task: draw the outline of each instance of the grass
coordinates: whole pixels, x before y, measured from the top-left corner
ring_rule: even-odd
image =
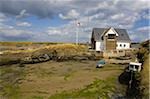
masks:
[[[61,62],[56,62],[52,61],[54,62],[48,62],[36,64],[29,64],[25,66],[25,70],[27,74],[25,79],[21,85],[20,83],[20,89],[22,93],[23,99],[47,99],[51,97],[51,95],[57,99],[63,99],[63,96],[65,99],[71,95],[72,96],[76,98],[80,91],[82,93],[80,98],[88,98],[95,96],[96,98],[98,94],[97,90],[102,91],[98,93],[105,92],[99,96],[104,97],[106,96],[107,99],[107,93],[111,93],[111,91],[117,83],[116,84],[118,75],[122,72],[123,67],[109,64],[105,67],[100,69],[96,69],[95,67],[96,61],[91,61],[79,62],[75,61]],[[95,87],[98,86],[98,89],[91,89]],[[89,96],[84,96],[89,93]],[[90,91],[86,92],[86,89]],[[94,92],[96,91],[97,93]]]
[[[51,51],[56,50],[59,54],[60,52],[66,54],[66,56],[68,51],[69,53],[76,52],[82,52],[86,50],[87,50],[86,46],[82,44],[76,45],[72,43],[47,43],[49,42],[45,43],[47,42],[40,43],[36,42],[37,43],[29,42],[0,42],[1,47],[2,46],[1,50],[3,47],[4,46],[8,48],[4,51],[2,52],[7,53],[14,53],[29,52],[35,52],[40,51],[40,52],[45,50],[48,51],[48,50]],[[26,47],[30,48],[31,46],[31,49],[22,50],[18,49],[20,47]],[[10,50],[6,50],[8,49],[12,49],[10,48],[14,47],[17,49],[12,51]],[[37,48],[36,43],[37,44],[42,45]],[[32,47],[36,47],[36,48],[33,49]]]
[[[20,60],[16,58],[13,59],[8,57],[3,57],[5,58],[0,58],[0,65],[15,64],[20,62]]]
[[[14,66],[7,66],[5,67],[0,67],[0,85],[1,89],[0,93],[0,97],[4,97],[10,99],[8,98],[15,99],[19,99],[20,95],[20,89],[18,85],[19,81],[25,77],[25,75],[22,68]]]
[[[19,59],[22,59],[26,57],[38,57],[38,56],[43,54],[54,55],[54,51],[57,57],[58,56],[63,56],[63,57],[65,56],[70,57],[68,56],[84,55],[89,54],[88,51],[87,46],[83,45],[67,44],[68,43],[64,44],[53,44],[41,46],[41,45],[37,47],[38,46],[34,47],[30,41],[29,44],[30,45],[32,46],[27,47],[26,46],[24,50],[17,48],[19,47],[15,47],[15,49],[13,50],[7,50],[7,49],[2,51],[3,53],[1,58],[0,56],[0,65],[3,64],[1,65],[14,62],[19,62]],[[8,46],[6,42],[7,47],[11,48],[13,46],[9,46],[9,43],[11,44],[11,43],[12,42],[10,42],[9,41]],[[18,44],[16,43],[12,43],[12,44]],[[27,43],[28,45],[28,42],[24,43],[26,44]],[[23,44],[21,43],[19,43],[19,44]],[[24,46],[26,45],[21,45]],[[0,44],[2,44],[1,42]],[[5,43],[4,44],[5,46]]]
[[[39,53],[44,52],[51,52],[56,51],[58,55],[63,56],[77,55],[80,54],[88,52],[87,51],[87,50],[86,46],[82,45],[68,44],[56,44],[58,45],[53,45],[47,46],[43,48],[38,49],[37,52],[41,52]]]
[[[98,99],[96,98],[106,99],[110,98],[110,94],[111,96],[115,91],[115,87],[114,82],[117,80],[114,78],[108,78],[110,79],[102,80],[98,79],[94,80],[91,84],[87,85],[85,88],[81,89],[79,89],[69,92],[64,91],[64,92],[53,95],[50,97],[48,98],[51,99]]]
[[[19,65],[15,65],[4,67],[0,67],[1,78],[0,79],[1,82],[0,85],[2,85],[3,89],[0,94],[1,96],[5,96],[7,99],[7,97],[11,99],[46,99],[50,98],[51,99],[65,99],[69,97],[76,98],[91,99],[99,97],[104,98],[104,99],[110,97],[110,96],[115,90],[117,83],[117,78],[121,71],[122,73],[122,67],[115,65],[108,64],[106,67],[100,69],[96,69],[95,67],[96,61],[91,61],[79,62],[75,61],[61,62],[57,62],[51,61],[53,62],[48,62],[36,64],[30,64],[26,65],[23,67],[19,67]],[[22,79],[20,84],[19,82],[18,84],[18,79]]]
[[[35,75],[36,75],[41,78],[46,77],[51,77],[54,73],[54,72],[40,67],[37,67],[36,71],[34,71]]]
[[[141,74],[140,77],[141,75],[141,80],[140,87],[143,91],[142,90],[143,97],[144,99],[148,99],[150,94],[149,91],[150,91],[149,88],[149,66],[150,62],[149,61],[150,57],[149,50],[149,46],[150,44],[148,39],[147,41],[145,41],[140,44],[141,46],[137,53],[137,57],[139,60],[139,62],[143,63],[143,69],[140,74]]]
[[[145,88],[144,93],[143,91],[144,97],[146,99],[148,99],[150,94],[149,91],[149,63],[150,55],[147,55],[147,58],[144,62],[143,68],[144,67],[141,73],[142,80],[141,81],[141,87],[144,88]]]

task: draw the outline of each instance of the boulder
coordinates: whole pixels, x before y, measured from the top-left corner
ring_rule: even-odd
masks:
[[[26,57],[20,60],[22,61],[19,63],[26,64],[33,63],[33,61],[31,57]]]
[[[49,58],[48,54],[45,54],[38,56],[39,61],[42,62],[47,61],[51,58]]]

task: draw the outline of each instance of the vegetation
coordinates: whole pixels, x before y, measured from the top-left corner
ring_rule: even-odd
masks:
[[[143,98],[146,99],[150,98],[149,97],[149,56],[150,58],[149,51],[149,40],[146,41],[141,43],[141,47],[137,53],[137,56],[139,60],[139,62],[143,63],[143,69],[141,73],[141,82],[140,87],[143,93],[141,94],[143,94]]]
[[[50,61],[45,62],[36,64],[22,64],[7,65],[0,67],[0,99],[2,95],[3,96],[9,99],[45,99],[45,98],[53,99],[80,98],[87,99],[100,98],[105,99],[110,98],[116,91],[118,87],[120,92],[121,89],[117,80],[119,74],[123,71],[124,67],[119,65],[113,64],[107,64],[104,68],[98,69],[95,68],[97,61],[93,60],[83,60],[81,61],[66,61],[62,62]],[[73,44],[66,44],[68,43],[58,44],[42,43],[42,45],[45,45],[40,47],[41,43],[34,43],[30,42],[14,43],[4,42],[3,47],[5,44],[10,47],[15,46],[16,50],[12,51],[11,50],[5,51],[4,50],[5,53],[0,55],[2,56],[0,60],[0,62],[7,63],[11,62],[11,61],[19,58],[20,59],[26,57],[36,57],[39,55],[45,54],[52,55],[50,54],[55,54],[58,56],[74,56],[80,58],[80,56],[85,55],[85,56],[90,54],[88,51],[86,46],[81,44],[77,45]],[[18,48],[23,47],[27,45],[27,49],[31,47],[31,49],[23,50],[17,49]],[[35,44],[39,45],[34,48],[32,48]]]
[[[149,56],[144,62],[143,68],[144,67],[141,74],[141,79],[142,77],[141,84],[141,88],[143,89],[144,87],[143,97],[144,99],[148,99],[150,94],[149,91],[149,64],[150,54]]]
[[[2,97],[10,99],[10,98],[13,99],[19,99],[20,96],[19,87],[20,80],[24,78],[25,76],[25,75],[22,68],[17,66],[18,67],[14,66],[16,67],[7,66],[9,67],[0,67],[0,89],[1,87],[0,91],[1,89],[0,93],[0,97]]]
[[[119,85],[117,82],[118,75],[122,72],[123,68],[122,66],[107,64],[105,68],[97,69],[95,68],[96,62],[97,61],[87,61],[81,62],[77,61],[59,62],[54,62],[48,61],[50,62],[46,62],[37,64],[26,64],[25,66],[15,65],[10,66],[6,67],[4,66],[0,68],[2,74],[0,80],[2,81],[0,85],[2,85],[3,89],[2,91],[1,89],[1,96],[5,96],[6,98],[15,99],[48,99],[48,98],[52,99],[51,96],[52,94],[53,99],[62,97],[66,98],[72,96],[70,97],[76,98],[80,97],[84,99],[85,98],[89,99],[93,97],[95,98],[100,97],[105,99],[106,98],[111,96],[116,90],[115,88]],[[8,74],[9,78],[6,78]],[[118,90],[120,91],[120,87]]]
[[[67,98],[71,99],[69,98],[74,99],[79,99],[77,98],[84,99],[95,99],[99,98],[106,99],[111,98],[111,95],[113,95],[115,91],[115,87],[114,82],[117,80],[113,78],[108,78],[107,80],[103,80],[97,79],[91,83],[92,84],[86,86],[85,88],[81,89],[79,89],[69,92],[64,91],[64,92],[53,95],[50,97],[48,98],[51,99],[67,99],[65,98],[69,99]]]
[[[146,41],[141,43],[141,47],[139,49],[137,53],[137,57],[139,61],[139,62],[143,63],[145,59],[146,59],[149,53],[149,40]]]
[[[39,47],[37,46],[36,48],[32,48],[33,46],[26,47],[29,48],[25,50],[17,49],[18,48],[17,46],[16,50],[7,50],[1,51],[4,53],[0,55],[3,57],[0,57],[0,65],[10,64],[19,63],[21,59],[24,59],[25,57],[36,58],[44,54],[48,54],[49,56],[62,57],[68,57],[77,56],[77,55],[79,56],[89,54],[86,46],[84,45],[67,44],[49,44],[51,45],[39,46]],[[9,46],[9,41],[7,46],[11,48],[11,46]],[[13,44],[17,44],[18,43],[11,43]],[[24,44],[28,43],[27,41],[26,43],[22,43]],[[22,44],[21,41],[19,44]],[[31,43],[31,45],[32,45],[31,41],[29,44]],[[7,44],[5,41],[4,46],[5,44],[5,43]],[[23,44],[22,46],[24,46]]]
[[[17,42],[13,41],[15,42],[0,42],[0,45],[3,46],[19,46],[17,47],[25,46],[29,46],[33,45],[31,46],[36,45],[42,45],[40,44],[45,45],[50,45],[63,44],[68,44],[68,43],[56,42],[31,42],[23,41],[25,42],[21,41],[23,42]],[[80,45],[85,45],[81,43],[80,43]],[[75,44],[73,43],[69,43],[70,44]]]
[[[68,44],[56,44],[58,45],[53,45],[44,47],[36,50],[34,53],[45,53],[52,52],[56,51],[58,53],[56,54],[68,56],[69,55],[74,55],[84,53],[88,52],[87,51],[87,50],[86,46],[82,45]]]

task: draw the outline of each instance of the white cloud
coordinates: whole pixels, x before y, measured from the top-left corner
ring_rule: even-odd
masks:
[[[125,15],[122,13],[117,13],[119,14],[112,15],[111,18],[113,20],[121,19],[124,18]]]
[[[136,31],[140,32],[149,33],[150,31],[150,26],[145,26],[143,27],[137,28]]]
[[[79,17],[79,13],[74,9],[72,9],[65,15],[64,15],[60,13],[59,16],[60,18],[65,19],[75,19]]]
[[[22,18],[28,15],[26,12],[28,12],[24,9],[20,11],[20,14],[15,17],[17,18]]]
[[[122,28],[133,31],[129,33],[131,37],[132,40],[138,40],[140,41],[145,39],[148,38],[147,33],[143,32],[140,34],[140,31],[137,31],[135,26],[135,22],[139,21],[141,16],[141,11],[142,13],[145,9],[149,9],[149,6],[148,6],[146,1],[142,0],[137,0],[136,2],[133,0],[123,0],[105,1],[101,0],[103,1],[99,1],[92,3],[88,3],[91,1],[87,2],[84,6],[80,1],[77,3],[76,1],[75,4],[72,4],[75,9],[73,10],[78,11],[78,13],[79,17],[77,19],[82,25],[79,30],[80,35],[79,38],[81,41],[84,37],[86,42],[87,41],[88,41],[90,33],[91,35],[92,28],[97,27],[110,27],[110,26],[118,28]],[[68,24],[64,24],[63,26],[55,27],[55,29],[54,30],[58,32],[53,32],[53,35],[57,34],[58,35],[65,35],[65,33],[72,38],[74,38],[74,35],[77,31],[74,20],[70,20]],[[71,11],[65,13],[68,13],[66,14],[59,14],[59,17],[63,19],[69,19],[72,14],[69,14]],[[137,34],[142,35],[139,38],[138,35]],[[69,10],[71,8],[67,6]],[[144,13],[144,15],[147,15],[147,13]],[[78,6],[77,5],[78,3]]]
[[[61,31],[57,29],[53,28],[49,28],[47,31],[48,34],[51,35],[58,35],[56,34],[60,35],[63,34],[63,35],[65,34],[61,33]]]
[[[2,13],[0,13],[0,22],[2,22],[6,21],[6,16]]]
[[[150,39],[150,34],[149,36],[150,30],[150,26],[143,26],[145,27],[140,27],[134,30],[130,33],[130,36],[133,41],[140,42],[138,41],[142,42],[140,41],[145,41],[149,39]]]
[[[30,23],[26,22],[17,22],[16,25],[19,26],[26,27],[30,27],[32,25]]]
[[[23,40],[31,40],[34,35],[35,34],[31,31],[18,29],[12,28],[7,29],[9,28],[2,28],[4,29],[0,29],[0,40],[3,41],[3,40],[6,41],[4,40],[9,41]]]
[[[77,19],[82,25],[81,24],[79,31],[80,35],[79,37],[81,41],[84,38],[85,41],[88,40],[90,33],[91,35],[92,28],[97,27],[106,27],[110,26],[120,28],[124,28],[132,31],[131,35],[133,40],[138,38],[140,40],[147,37],[144,35],[140,35],[143,37],[137,37],[136,33],[140,33],[140,30],[136,30],[136,26],[135,23],[143,18],[149,19],[149,17],[148,13],[144,13],[142,14],[140,13],[150,8],[150,6],[146,0],[136,0],[87,0],[86,2],[83,0],[51,0],[39,1],[41,0],[35,1],[36,0],[24,1],[24,0],[21,2],[17,1],[11,2],[9,3],[14,6],[5,5],[3,8],[3,4],[1,5],[0,5],[3,10],[0,9],[1,12],[7,13],[11,15],[17,15],[17,18],[22,18],[22,17],[30,15],[42,18],[49,18],[53,21],[53,16],[57,16],[64,20],[67,20],[66,24],[55,26],[57,27],[51,27],[51,24],[47,30],[43,31],[45,33],[51,37],[55,38],[57,41],[57,37],[61,36],[65,38],[71,38],[71,40],[74,40],[75,33],[77,32],[77,28],[76,24],[73,19]],[[26,22],[21,22],[16,24],[16,26],[31,26],[31,24]],[[38,33],[46,37],[43,33]],[[23,2],[24,5],[20,4]]]

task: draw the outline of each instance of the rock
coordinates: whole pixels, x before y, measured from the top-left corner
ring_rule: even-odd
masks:
[[[40,62],[39,58],[32,58],[32,63],[39,63]]]
[[[49,60],[52,60],[53,56],[53,55],[54,54],[51,53],[47,54],[49,56]]]
[[[33,63],[33,61],[31,57],[25,57],[23,60],[22,58],[20,63],[22,64],[26,64]]]
[[[49,58],[48,54],[45,54],[38,56],[39,61],[42,62],[47,61],[51,58]]]

